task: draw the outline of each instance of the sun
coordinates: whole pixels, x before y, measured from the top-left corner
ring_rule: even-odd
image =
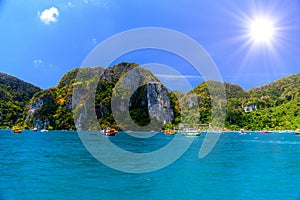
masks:
[[[274,41],[275,29],[274,22],[271,20],[267,18],[257,18],[255,19],[250,21],[249,26],[249,35],[252,41],[256,43],[267,43],[267,44],[272,42],[273,39]]]

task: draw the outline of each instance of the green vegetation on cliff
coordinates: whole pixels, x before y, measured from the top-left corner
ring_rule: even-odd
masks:
[[[241,106],[242,102],[246,100],[249,96],[240,86],[227,83],[222,84],[222,83],[214,81],[208,81],[200,84],[186,94],[180,99],[185,109],[183,113],[185,119],[184,123],[193,124],[212,124],[212,96],[214,99],[214,116],[216,121],[223,123],[225,118],[225,126],[228,127],[232,125],[237,125],[240,123],[238,118],[241,110]],[[221,124],[215,124],[219,126]]]
[[[168,97],[169,93],[150,72],[134,63],[121,63],[106,69],[99,67],[84,69],[75,69],[66,74],[61,80],[58,86],[38,93],[32,98],[29,107],[27,120],[25,121],[27,127],[31,128],[35,127],[39,129],[46,127],[50,129],[75,129],[72,108],[72,97],[77,106],[76,109],[80,111],[77,117],[79,125],[83,129],[96,129],[95,124],[92,124],[88,117],[94,114],[90,106],[94,106],[99,125],[103,128],[108,126],[116,128],[123,128],[130,129],[133,127],[125,126],[129,120],[142,127],[148,125],[151,120],[163,121],[172,121],[173,117]],[[117,99],[121,104],[124,99],[131,99],[127,103],[128,110],[124,104],[117,105],[118,115],[126,116],[122,118],[123,126],[121,127],[116,123],[112,113],[111,100],[114,93],[118,95]],[[73,97],[73,89],[75,85],[81,92],[80,97]],[[90,86],[97,84],[95,96],[91,97],[92,91],[90,91]],[[161,106],[170,115],[164,115],[165,119],[160,115]],[[77,73],[81,70],[80,75],[85,77],[84,80],[76,80]],[[131,87],[134,83],[141,84],[136,90],[132,91]],[[148,79],[155,83],[149,85],[142,82],[148,78]],[[116,91],[116,84],[119,84],[117,93]],[[129,112],[129,116],[124,115],[125,112]],[[94,97],[95,101],[91,101]]]
[[[41,90],[41,89],[31,84],[25,82],[15,77],[2,73],[0,73],[0,128],[7,128],[12,126],[18,123],[22,123],[24,119],[24,114],[26,111],[26,106],[33,95]]]
[[[235,106],[229,105],[227,112],[230,113],[233,109],[235,112],[235,119],[229,128],[242,128],[250,130],[261,130],[265,129],[270,130],[294,130],[300,127],[300,81],[300,74],[295,75],[289,76],[270,83],[265,85],[250,89],[248,93],[249,97],[244,101],[238,101],[234,104],[236,104],[235,109],[232,108]],[[245,112],[243,108],[249,105],[254,105],[257,107],[251,112]]]
[[[231,130],[247,129],[245,130],[261,130],[265,129],[270,130],[294,130],[300,127],[300,74],[298,74],[283,78],[265,85],[251,89],[247,93],[239,86],[228,83],[224,83],[227,103],[224,127]],[[206,124],[211,123],[211,95],[206,84],[211,84],[211,82],[203,82],[182,97],[181,101],[191,108],[186,110],[184,114],[190,123]],[[247,106],[252,106],[254,110],[247,111]],[[198,119],[198,121],[190,121],[193,119]]]
[[[247,103],[257,105],[257,110],[250,113],[246,113],[245,120],[248,124],[244,127],[251,130],[271,129],[280,130],[285,130],[287,129],[292,130],[300,128],[300,74],[289,76],[259,87],[248,90],[251,97]]]
[[[75,129],[72,108],[72,100],[78,104],[78,109],[89,110],[91,106],[94,106],[99,125],[103,128],[109,126],[116,128],[135,129],[132,125],[125,125],[132,120],[135,125],[146,128],[150,123],[154,130],[161,128],[162,123],[169,124],[164,127],[174,127],[181,123],[188,124],[210,124],[218,122],[225,128],[233,130],[245,129],[250,130],[279,130],[300,128],[300,74],[289,76],[259,87],[253,88],[246,92],[240,86],[228,83],[223,84],[215,81],[203,82],[184,95],[181,91],[168,91],[151,72],[135,63],[121,63],[106,69],[99,67],[84,69],[77,68],[64,75],[57,86],[44,90],[6,74],[0,73],[0,128],[6,128],[20,123],[26,128],[36,127],[40,129],[44,128],[55,129]],[[73,90],[75,86],[82,89],[84,95],[80,97],[73,96]],[[80,125],[84,129],[92,128],[90,122],[82,120]],[[94,97],[89,96],[89,88],[94,85],[96,89]],[[75,80],[79,71],[86,81]],[[116,103],[113,108],[111,103],[114,96]],[[117,110],[116,115],[112,114],[112,109]],[[95,104],[91,105],[91,99],[95,99]],[[123,121],[117,123],[116,116]],[[223,95],[221,86],[225,92]],[[211,121],[217,118],[216,122]],[[134,87],[135,83],[139,87]]]
[[[25,122],[25,126],[29,128],[35,127],[39,129],[46,128],[58,130],[64,129],[69,130],[75,129],[72,110],[72,101],[73,85],[75,81],[77,73],[79,69],[77,68],[72,70],[63,76],[57,87],[50,88],[46,90],[36,93],[31,100],[29,105],[29,109],[27,113],[27,118]]]

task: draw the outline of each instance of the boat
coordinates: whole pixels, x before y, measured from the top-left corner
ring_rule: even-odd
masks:
[[[102,131],[104,135],[109,136],[115,136],[117,132],[117,130],[113,128],[106,128]]]
[[[23,129],[21,127],[15,126],[17,127],[13,127],[12,130],[13,133],[22,133]]]
[[[188,128],[183,130],[181,135],[184,136],[200,136],[201,134],[201,132],[199,130],[195,129]]]
[[[300,135],[300,129],[298,129],[294,132],[296,135]]]
[[[37,132],[38,130],[35,126],[34,130],[33,128],[32,131]]]
[[[44,124],[44,128],[39,131],[44,132],[48,132],[47,128],[46,130],[47,124],[45,120]]]
[[[201,134],[201,132],[184,132],[180,135],[183,136],[200,136]]]
[[[177,133],[175,130],[167,129],[165,131],[164,129],[164,134],[169,135],[173,135]]]
[[[240,129],[239,133],[242,135],[246,134],[245,130],[244,129]]]
[[[267,134],[272,132],[265,130],[261,130],[263,131],[259,131],[259,134]]]

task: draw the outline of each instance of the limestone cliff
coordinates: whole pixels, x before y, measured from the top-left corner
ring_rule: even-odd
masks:
[[[120,129],[120,125],[115,121],[112,111],[117,110],[123,112],[127,112],[129,117],[121,122],[126,123],[126,120],[132,119],[137,126],[145,126],[153,120],[159,121],[162,129],[162,124],[167,123],[171,123],[174,117],[174,113],[172,109],[168,91],[150,72],[134,63],[121,63],[105,69],[100,67],[85,69],[75,69],[66,74],[61,80],[58,86],[38,93],[32,98],[28,108],[26,122],[29,127],[57,129],[75,129],[72,108],[72,102],[76,104],[81,111],[78,117],[81,129],[94,129],[88,120],[89,115],[94,114],[89,112],[89,107],[94,106],[99,124],[103,127],[112,126]],[[82,82],[75,80],[79,70],[84,70],[80,73],[85,76],[86,81]],[[90,87],[97,83],[94,99],[90,96]],[[117,103],[112,107],[112,98],[117,90]],[[74,85],[83,92],[73,95],[73,91]]]

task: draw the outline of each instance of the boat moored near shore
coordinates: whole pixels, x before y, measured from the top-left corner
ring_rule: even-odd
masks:
[[[13,127],[12,130],[13,133],[22,133],[23,129],[21,127],[17,126],[15,127]]]
[[[164,134],[167,135],[173,135],[177,133],[177,131],[175,130],[170,129],[166,129],[165,131],[164,129]]]
[[[195,131],[196,132],[192,132],[186,131],[188,132],[182,132],[181,136],[200,136],[201,134],[201,132]]]
[[[107,127],[109,128],[104,128],[106,129],[102,130],[103,135],[110,136],[115,136],[117,132],[117,130],[113,128]]]

